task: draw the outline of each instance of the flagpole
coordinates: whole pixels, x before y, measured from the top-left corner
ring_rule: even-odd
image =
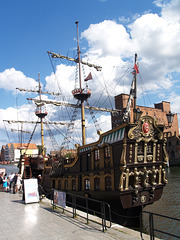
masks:
[[[135,68],[134,75],[134,85],[135,83],[134,90],[134,110],[133,108],[134,116],[134,123],[136,120],[136,108],[137,94],[137,71]],[[135,61],[134,66],[136,66],[137,57],[137,53],[135,53]]]

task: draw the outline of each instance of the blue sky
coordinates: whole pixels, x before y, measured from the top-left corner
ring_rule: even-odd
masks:
[[[116,0],[68,1],[60,0],[46,1],[36,0],[7,0],[0,3],[1,12],[0,17],[1,36],[0,41],[1,54],[0,61],[0,96],[1,100],[0,113],[0,129],[1,135],[0,144],[6,144],[9,140],[5,131],[3,121],[5,119],[17,119],[26,120],[30,118],[35,119],[30,114],[34,107],[27,103],[26,97],[36,97],[34,95],[17,92],[16,87],[34,89],[37,84],[38,72],[40,72],[41,81],[45,89],[49,91],[57,91],[57,85],[49,59],[47,51],[52,51],[73,57],[76,53],[76,30],[75,21],[79,21],[80,46],[83,57],[90,61],[103,67],[102,74],[93,72],[93,83],[88,83],[93,92],[91,104],[99,103],[102,107],[107,97],[106,89],[102,89],[102,85],[107,86],[112,98],[122,92],[129,93],[131,74],[121,78],[127,70],[133,67],[134,55],[137,51],[140,70],[138,95],[139,97],[138,104],[150,106],[157,102],[166,101],[171,101],[172,111],[180,113],[180,107],[176,104],[180,99],[179,90],[180,66],[179,62],[180,56],[180,4],[178,0],[171,0],[167,1],[159,0],[154,1],[148,0],[128,0],[124,1]],[[62,61],[56,62],[56,76],[63,92],[70,100],[71,91],[74,86],[74,74],[75,66]],[[58,109],[50,107],[50,120],[58,120]],[[99,115],[100,120],[105,124],[107,116]],[[98,98],[99,92],[103,92],[103,103]],[[17,142],[17,137],[14,132],[14,137],[10,137],[11,141]],[[104,79],[99,85],[97,78]],[[109,102],[105,107],[111,107]],[[91,70],[86,69],[86,74]]]

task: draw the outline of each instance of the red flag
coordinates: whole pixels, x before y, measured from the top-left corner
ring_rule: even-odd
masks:
[[[138,73],[139,73],[138,67],[136,63],[134,66],[135,71]]]
[[[91,71],[88,76],[83,80],[86,81],[93,79],[92,78],[92,76]]]

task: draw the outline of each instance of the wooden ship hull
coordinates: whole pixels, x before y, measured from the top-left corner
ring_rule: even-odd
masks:
[[[33,177],[37,178],[39,176],[37,175],[42,175],[43,170],[45,165],[44,165],[46,158],[40,155],[33,155],[29,156],[22,156],[20,160],[19,167],[19,171],[25,180],[26,179],[33,178]]]
[[[143,207],[160,199],[164,187],[167,182],[164,168],[167,164],[168,160],[168,156],[165,148],[166,142],[163,138],[163,126],[157,126],[155,120],[149,116],[142,116],[139,121],[133,124],[124,124],[101,135],[98,141],[91,144],[77,147],[77,156],[73,159],[66,159],[49,163],[47,161],[43,171],[42,181],[42,185],[47,192],[52,188],[81,195],[100,200],[105,201],[111,204],[115,204],[123,209],[128,209],[136,207]]]

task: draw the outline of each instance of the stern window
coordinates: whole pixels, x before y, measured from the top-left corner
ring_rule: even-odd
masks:
[[[94,181],[94,189],[95,191],[99,191],[100,189],[100,178],[95,178]]]
[[[89,179],[85,179],[84,182],[85,187],[84,185],[85,189],[86,190],[90,190],[90,180]]]

